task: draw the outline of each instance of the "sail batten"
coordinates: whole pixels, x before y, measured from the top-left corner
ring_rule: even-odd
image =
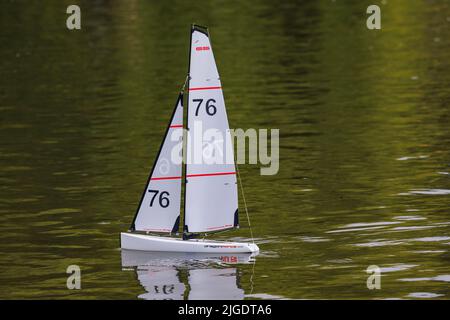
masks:
[[[155,177],[150,179],[150,181],[161,180],[175,180],[183,178],[181,176],[177,176],[175,177]]]
[[[236,173],[232,148],[226,148],[224,141],[231,141],[228,121],[222,89],[222,86],[213,54],[208,32],[193,26],[191,37],[191,44],[189,62],[187,126],[189,130],[190,138],[186,141],[187,155],[194,155],[193,159],[189,158],[186,167],[185,208],[185,232],[193,233],[206,232],[212,232],[229,229],[236,227],[236,216],[238,205]],[[230,153],[226,159],[232,159],[232,162],[210,162],[205,155],[206,148],[211,148],[213,145],[213,150],[223,155]],[[200,149],[196,144],[197,140],[193,141],[199,130],[199,123],[204,132],[212,131],[222,138],[214,138],[207,141],[203,138]],[[201,162],[194,161],[200,157]]]
[[[217,87],[201,87],[193,88],[189,88],[189,91],[193,91],[208,90],[218,90],[223,88],[219,86],[215,86]]]

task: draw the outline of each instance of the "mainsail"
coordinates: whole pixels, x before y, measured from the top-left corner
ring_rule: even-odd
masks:
[[[172,153],[180,144],[183,134],[183,94],[180,93],[169,125],[167,128],[161,147],[151,173],[132,224],[131,229],[140,231],[170,233],[178,231],[179,223],[181,196],[182,167],[181,156],[179,163],[173,159]]]
[[[187,126],[189,134],[187,145],[186,181],[185,196],[185,222],[184,233],[210,232],[232,228],[238,226],[238,203],[236,173],[234,161],[233,149],[230,145],[231,139],[222,88],[211,45],[208,32],[197,26],[193,26],[191,34],[189,73],[189,85]],[[208,132],[215,134],[207,141],[203,138],[200,147],[196,138],[200,134]],[[223,163],[211,163],[211,154],[215,152],[219,152],[222,156]],[[217,135],[222,137],[217,139]]]

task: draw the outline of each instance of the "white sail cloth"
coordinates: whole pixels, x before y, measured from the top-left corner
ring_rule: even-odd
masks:
[[[178,231],[181,199],[182,162],[177,163],[172,160],[172,151],[180,142],[182,138],[183,122],[183,95],[180,94],[168,128],[167,129],[161,148],[151,173],[150,177],[143,195],[133,224],[134,230],[152,232],[156,232],[169,233]],[[174,140],[172,136],[178,136],[180,140]]]
[[[187,149],[188,161],[186,169],[185,231],[192,233],[216,231],[235,227],[238,222],[237,214],[238,204],[236,173],[234,161],[233,150],[227,142],[231,142],[228,120],[221,85],[208,33],[195,27],[192,29],[190,57],[188,112],[187,125],[190,138],[187,142]],[[212,132],[216,134],[207,141],[203,140],[201,147],[194,145],[198,141],[193,138],[197,135],[196,129],[201,128],[203,132]],[[211,151],[218,152],[222,155],[222,163],[211,163]],[[200,164],[197,156],[201,155]]]

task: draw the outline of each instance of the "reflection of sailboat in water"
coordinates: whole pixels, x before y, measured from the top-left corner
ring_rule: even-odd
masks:
[[[178,271],[174,268],[169,266],[165,267],[154,267],[150,266],[147,268],[137,269],[137,276],[140,283],[147,292],[138,296],[139,298],[149,300],[182,300],[186,289],[185,285],[180,280],[178,277]]]
[[[237,264],[247,264],[254,263],[254,254],[214,254],[149,252],[126,250],[122,250],[122,267],[136,267],[137,278],[147,292],[139,296],[139,298],[152,300],[209,299],[244,299],[244,291],[240,286],[240,273],[238,268],[230,266]]]
[[[231,300],[242,300],[244,297],[244,290],[238,287],[239,285],[239,280],[238,273],[236,268],[228,268],[224,269],[195,269],[189,271],[189,279],[190,291],[188,297],[189,300],[222,300],[226,299]]]

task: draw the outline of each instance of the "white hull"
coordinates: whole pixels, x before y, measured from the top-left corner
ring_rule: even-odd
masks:
[[[253,243],[247,243],[231,242],[217,241],[198,239],[183,240],[178,238],[174,238],[159,236],[152,236],[148,235],[122,232],[121,235],[121,249],[148,251],[173,252],[185,252],[208,253],[255,253],[259,251],[259,249],[257,245]]]

